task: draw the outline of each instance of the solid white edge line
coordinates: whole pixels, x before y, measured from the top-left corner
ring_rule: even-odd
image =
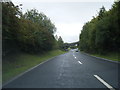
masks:
[[[79,60],[78,63],[82,64]]]
[[[108,88],[111,90],[115,90],[112,86],[107,83],[97,75],[94,75],[94,77],[95,77],[103,84]]]

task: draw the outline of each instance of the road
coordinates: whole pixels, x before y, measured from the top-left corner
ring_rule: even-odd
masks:
[[[57,56],[50,60],[40,65],[35,68],[24,74],[18,78],[17,78],[11,82],[5,85],[3,88],[113,88],[112,90],[116,88],[118,88],[118,64],[116,63],[111,62],[95,58],[87,55],[80,52],[76,52],[75,50],[72,50],[67,53]],[[119,84],[120,86],[120,83]]]

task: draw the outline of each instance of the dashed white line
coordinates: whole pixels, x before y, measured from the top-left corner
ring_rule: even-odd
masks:
[[[94,75],[94,77],[95,77],[103,84],[108,88],[111,90],[115,90],[112,86],[107,83],[97,75]]]
[[[75,55],[73,53],[73,57],[76,59]]]
[[[82,64],[79,60],[78,63]]]

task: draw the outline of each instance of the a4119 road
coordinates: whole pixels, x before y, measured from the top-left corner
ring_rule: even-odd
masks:
[[[82,53],[80,52],[76,52],[75,48],[74,50],[69,51],[69,52],[55,57],[37,66],[23,74],[18,77],[10,82],[3,86],[3,88],[108,88],[112,90],[113,90],[120,87],[120,82],[118,86],[119,79],[118,76],[118,69],[120,70],[118,66],[118,63],[111,62],[106,60],[98,59]]]

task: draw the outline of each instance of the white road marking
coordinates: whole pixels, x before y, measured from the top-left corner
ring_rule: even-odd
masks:
[[[76,58],[74,54],[73,52],[73,56],[76,60]]]
[[[95,77],[108,88],[111,90],[115,90],[112,86],[107,83],[97,75],[94,75],[94,77]]]
[[[82,64],[79,60],[78,63]]]

